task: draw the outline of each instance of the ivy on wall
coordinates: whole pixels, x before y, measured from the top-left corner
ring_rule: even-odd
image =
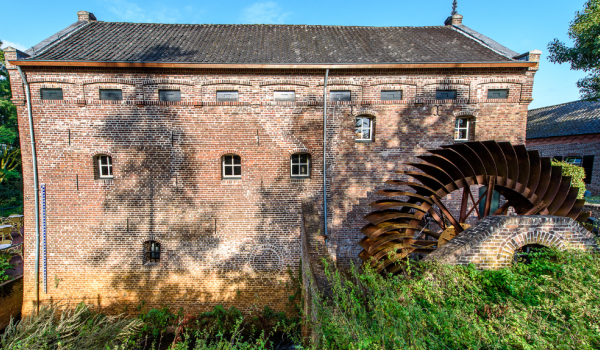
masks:
[[[551,164],[554,166],[562,166],[562,176],[570,176],[572,179],[571,186],[579,188],[578,199],[582,199],[586,190],[584,181],[585,177],[585,172],[583,167],[577,166],[570,163],[553,159]]]

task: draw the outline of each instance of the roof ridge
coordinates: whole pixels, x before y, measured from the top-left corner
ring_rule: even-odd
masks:
[[[63,41],[69,37],[83,28],[87,27],[91,23],[95,22],[89,22],[81,23],[82,21],[78,21],[52,35],[38,44],[34,45],[26,51],[31,51],[29,59],[32,59],[39,55],[43,54],[54,46]],[[52,41],[44,46],[41,47],[39,51],[34,50],[36,46],[53,37],[51,36],[57,36],[56,40]],[[70,27],[74,27],[66,33],[62,37],[58,34],[69,29]]]
[[[299,27],[303,26],[310,27],[324,27],[365,28],[447,28],[447,26],[442,25],[420,26],[371,26],[349,25],[329,25],[307,24],[248,24],[240,23],[242,24],[230,23],[165,23],[143,22],[130,22],[108,21],[95,21],[91,23],[123,24],[140,25],[154,25],[177,26],[269,26],[292,27]]]

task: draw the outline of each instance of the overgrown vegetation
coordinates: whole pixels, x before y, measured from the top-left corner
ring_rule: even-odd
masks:
[[[584,168],[570,163],[553,159],[551,164],[554,166],[562,166],[562,176],[571,176],[571,186],[579,188],[578,199],[582,199],[586,190],[584,181],[585,177],[585,172]]]
[[[583,252],[563,252],[545,250],[531,254],[530,264],[519,263],[507,269],[479,271],[472,267],[435,265],[431,263],[412,269],[411,276],[385,278],[371,271],[360,273],[354,268],[350,278],[345,278],[338,272],[330,272],[333,288],[332,301],[324,301],[319,310],[317,329],[321,335],[319,348],[328,349],[594,349],[600,348],[600,260],[597,256]]]
[[[173,313],[167,308],[149,310],[134,318],[108,317],[89,311],[83,304],[59,317],[55,309],[43,309],[39,317],[27,318],[17,324],[11,324],[0,340],[2,349],[157,349],[184,350],[241,349],[554,349],[600,349],[600,257],[588,252],[541,250],[528,255],[528,264],[518,263],[506,269],[480,271],[471,266],[448,266],[431,263],[410,266],[407,275],[383,277],[371,270],[360,272],[354,268],[348,276],[327,266],[328,276],[333,289],[332,298],[316,299],[317,324],[312,324],[320,343],[302,346],[299,331],[299,318],[293,318],[266,308],[245,314],[235,308],[215,307],[212,311],[193,316]]]
[[[13,213],[18,213],[22,212],[23,196],[22,172],[16,107],[11,101],[12,93],[8,73],[5,66],[4,52],[0,49],[0,208],[12,208],[14,209],[0,215],[9,215]]]
[[[2,283],[7,281],[11,279],[10,275],[6,274],[6,272],[14,267],[10,262],[11,258],[12,258],[12,254],[0,253],[0,283]]]

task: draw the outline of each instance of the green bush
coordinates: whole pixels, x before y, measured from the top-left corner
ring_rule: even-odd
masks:
[[[4,253],[0,253],[0,283],[6,282],[7,281],[11,279],[11,276],[7,275],[6,271],[13,268],[14,267],[10,262],[12,256],[13,255]]]
[[[586,190],[584,181],[585,177],[585,173],[584,168],[574,165],[570,163],[553,159],[551,164],[554,166],[562,166],[562,176],[570,176],[572,179],[571,186],[579,188],[578,199],[582,199]]]
[[[545,250],[531,254],[531,264],[518,263],[511,267],[498,270],[479,271],[472,266],[449,266],[430,263],[413,270],[410,277],[383,277],[370,270],[360,273],[354,268],[350,277],[345,278],[338,272],[328,272],[333,288],[333,298],[318,303],[318,323],[313,326],[320,335],[320,349],[594,349],[600,348],[600,260],[597,256],[582,252],[561,252]]]

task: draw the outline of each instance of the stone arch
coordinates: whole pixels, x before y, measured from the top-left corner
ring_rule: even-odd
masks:
[[[515,251],[524,246],[534,244],[563,250],[570,249],[598,251],[598,246],[594,235],[574,220],[566,217],[550,216],[526,216],[522,215],[512,216],[490,216],[484,218],[427,256],[424,260],[433,260],[443,263],[458,265],[474,264],[478,269],[495,269],[509,266],[512,262]]]
[[[560,233],[552,232],[545,230],[536,230],[534,231],[527,231],[518,233],[511,237],[506,238],[501,244],[497,251],[496,258],[499,264],[504,265],[508,265],[512,260],[516,251],[525,246],[535,244],[551,248],[555,248],[559,250],[563,250],[567,249],[568,244],[566,239]]]

